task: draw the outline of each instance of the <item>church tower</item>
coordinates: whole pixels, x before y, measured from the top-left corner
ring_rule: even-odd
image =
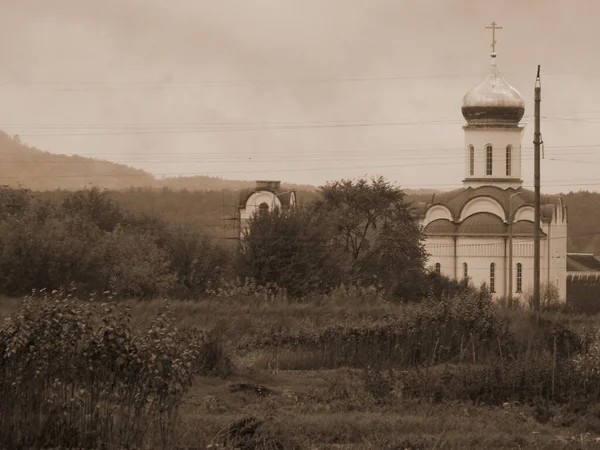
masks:
[[[465,94],[460,108],[467,123],[463,126],[465,139],[465,175],[462,188],[433,194],[430,201],[417,204],[417,212],[426,237],[425,248],[429,256],[429,266],[437,272],[457,280],[466,280],[476,286],[486,285],[494,298],[527,298],[534,282],[535,192],[523,188],[521,161],[523,128],[520,123],[525,111],[525,104],[522,96],[501,77],[496,64],[495,32],[498,28],[494,22],[488,27],[493,33],[490,73],[480,84]],[[540,278],[543,284],[554,285],[560,299],[565,301],[566,294],[567,211],[560,196],[541,196],[541,227]]]
[[[465,187],[477,187],[487,185],[497,186],[503,189],[521,187],[523,182],[521,178],[522,138],[523,127],[519,123],[524,114],[525,108],[524,100],[520,93],[506,82],[500,75],[497,66],[494,40],[490,72],[483,81],[464,96],[462,104],[462,113],[467,122],[463,128],[465,132],[465,176],[463,183]]]

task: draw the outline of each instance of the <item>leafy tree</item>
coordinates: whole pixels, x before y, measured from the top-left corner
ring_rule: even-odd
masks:
[[[134,232],[118,225],[112,233],[107,233],[98,246],[92,252],[101,257],[105,264],[97,273],[98,280],[113,293],[122,298],[130,297],[147,299],[168,293],[176,285],[176,276],[173,272],[167,251],[157,245],[155,237],[150,233]]]
[[[13,188],[6,186],[0,186],[0,216],[4,217],[12,215],[19,215],[24,213],[30,205],[32,196],[29,190],[20,188]]]
[[[72,282],[79,286],[90,286],[96,283],[94,275],[102,263],[98,256],[92,249],[101,237],[101,233],[96,226],[78,217],[69,217],[62,219],[48,212],[44,204],[33,206],[20,216],[10,216],[0,222],[0,271],[1,275],[0,289],[4,294],[23,294],[35,289],[45,288],[50,290],[69,286]]]
[[[248,229],[243,239],[240,254],[240,270],[243,275],[253,278],[260,284],[275,283],[293,296],[301,296],[314,291],[325,291],[334,286],[338,285],[341,280],[340,263],[336,256],[335,248],[332,244],[334,230],[312,211],[297,209],[285,211],[277,209],[269,212],[262,212],[249,219]]]
[[[104,231],[113,231],[117,225],[123,222],[124,218],[124,214],[121,208],[117,202],[110,198],[107,191],[94,187],[90,189],[80,190],[70,194],[64,200],[62,206],[63,211],[68,215],[77,215],[87,219]]]
[[[402,297],[414,295],[415,288],[408,288],[414,278],[422,274],[425,260],[422,231],[414,217],[409,203],[405,202],[405,193],[382,177],[370,179],[342,180],[329,183],[319,189],[323,197],[316,205],[316,210],[333,224],[336,231],[334,241],[350,258],[349,278],[353,281],[367,283],[379,283],[395,296]]]
[[[175,227],[169,231],[165,240],[165,247],[169,255],[171,264],[177,276],[180,295],[203,294],[209,287],[213,287],[230,274],[232,267],[231,259],[232,255],[230,249],[218,244],[215,240],[198,232],[190,227]]]

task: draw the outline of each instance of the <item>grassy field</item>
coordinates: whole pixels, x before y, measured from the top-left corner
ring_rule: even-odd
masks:
[[[600,321],[595,317],[576,316],[558,312],[546,312],[539,323],[528,312],[518,309],[499,308],[476,299],[459,300],[439,305],[427,304],[399,305],[386,302],[372,293],[354,291],[297,303],[278,298],[247,295],[192,302],[171,301],[170,314],[178,329],[211,329],[219,350],[211,354],[216,363],[210,376],[198,373],[183,394],[173,438],[154,447],[190,449],[220,448],[265,449],[443,449],[518,448],[545,449],[600,448],[600,406],[594,380],[575,376],[570,361],[591,348],[582,344]],[[159,300],[150,302],[122,302],[116,309],[130,308],[133,333],[149,328],[165,304]],[[1,299],[0,317],[15,317],[19,311],[19,300]]]
[[[400,393],[392,392],[386,404],[378,404],[365,387],[362,372],[347,369],[312,371],[269,371],[248,369],[226,380],[200,377],[196,380],[182,407],[181,441],[187,448],[196,448],[197,443],[211,443],[213,439],[219,440],[232,422],[244,418],[254,418],[263,421],[249,441],[266,444],[263,448],[343,449],[417,449],[434,448],[457,449],[510,448],[553,449],[598,448],[595,434],[589,429],[597,429],[600,420],[592,416],[578,417],[566,410],[561,412],[557,410],[551,420],[541,417],[534,406],[477,406],[464,402],[442,402],[435,404],[427,402],[404,399]],[[267,387],[274,391],[268,395],[257,394],[248,388],[242,391],[232,392],[236,385],[243,384]]]

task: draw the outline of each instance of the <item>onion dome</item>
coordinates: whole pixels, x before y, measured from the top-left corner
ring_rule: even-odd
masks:
[[[462,113],[468,124],[469,125],[506,126],[517,126],[524,114],[525,110],[525,105],[524,100],[520,93],[506,82],[500,75],[495,62],[495,54],[492,54],[492,63],[489,74],[480,84],[471,90],[464,96],[462,104]]]

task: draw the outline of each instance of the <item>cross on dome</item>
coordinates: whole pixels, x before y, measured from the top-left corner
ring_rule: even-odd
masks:
[[[495,57],[496,53],[496,46],[497,42],[495,37],[496,35],[496,30],[499,30],[504,28],[502,26],[498,26],[496,22],[494,21],[489,25],[491,26],[486,26],[486,29],[491,29],[492,31],[492,45],[491,43],[492,51],[492,57]]]

